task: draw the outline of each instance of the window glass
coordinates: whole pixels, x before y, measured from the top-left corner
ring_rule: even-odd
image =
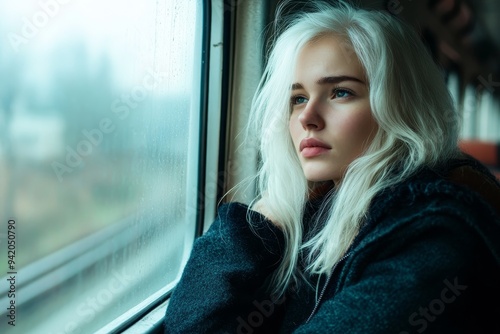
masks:
[[[129,310],[146,305],[149,297],[164,288],[176,278],[194,232],[193,210],[197,196],[187,196],[196,192],[197,156],[201,53],[202,0],[88,0],[84,1],[56,0],[29,1],[3,0],[0,4],[0,79],[0,195],[1,241],[0,276],[5,276],[0,283],[1,333],[92,333]],[[9,225],[15,225],[15,264],[10,268],[7,247]],[[15,304],[15,327],[8,323],[11,302]],[[11,299],[8,295],[13,286],[16,291]],[[9,276],[14,276],[14,283],[8,281]]]

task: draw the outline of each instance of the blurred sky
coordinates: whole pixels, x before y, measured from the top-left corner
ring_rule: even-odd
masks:
[[[61,135],[70,130],[78,135],[84,127],[95,126],[102,117],[116,116],[110,110],[113,101],[125,95],[130,95],[134,88],[142,86],[145,79],[153,73],[161,75],[162,83],[146,93],[155,101],[170,100],[168,112],[177,113],[174,99],[187,98],[193,89],[193,69],[199,67],[195,63],[200,61],[196,49],[194,53],[198,0],[0,0],[0,121],[0,130],[5,132],[9,127],[13,142],[16,136],[29,148],[25,155],[34,155],[35,143],[52,148],[52,152],[61,152]],[[0,135],[0,155],[5,150],[7,139]],[[47,150],[40,149],[38,155],[48,156]],[[61,108],[62,99],[68,108]],[[67,95],[69,86],[73,91]],[[158,112],[159,117],[166,117]],[[128,122],[135,122],[131,117]],[[52,140],[48,140],[52,132]]]
[[[172,1],[141,0],[143,1],[119,0],[0,0],[0,34],[3,52],[0,51],[0,60],[7,61],[13,57],[21,57],[24,61],[24,68],[28,67],[32,77],[45,77],[48,73],[47,62],[64,61],[64,59],[54,59],[55,52],[61,45],[84,41],[87,54],[91,62],[99,61],[105,53],[110,58],[116,84],[125,87],[144,77],[144,69],[156,63],[157,69],[175,75],[175,67],[167,64],[186,64],[186,56],[191,58],[192,43],[185,43],[193,40],[193,23],[188,20],[178,20],[177,17],[185,17],[183,10],[195,11],[195,1],[185,1],[192,4],[188,6],[184,4],[180,7],[171,5]],[[38,31],[26,39],[27,43],[18,45],[18,53],[14,49],[12,40],[18,37],[25,38],[23,31],[28,24],[27,21],[37,26]],[[176,84],[170,87],[174,90],[185,90],[190,79],[175,78]],[[43,20],[48,17],[46,24]]]

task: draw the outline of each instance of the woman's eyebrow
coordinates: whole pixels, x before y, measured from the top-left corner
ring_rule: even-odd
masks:
[[[333,84],[342,82],[347,81],[353,81],[365,84],[365,82],[355,77],[344,75],[340,75],[342,76],[329,76],[323,77],[317,80],[316,84],[320,85],[327,84]],[[291,85],[291,90],[294,90],[303,89],[303,85],[299,83],[295,83]]]
[[[355,77],[344,75],[340,76],[331,76],[323,77],[317,80],[316,84],[320,85],[325,84],[339,83],[345,81],[353,81],[358,82],[363,84],[365,83],[361,80]]]

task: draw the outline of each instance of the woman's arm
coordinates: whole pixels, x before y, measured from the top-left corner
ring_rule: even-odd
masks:
[[[279,263],[283,244],[283,235],[272,223],[256,212],[251,212],[252,229],[246,219],[247,206],[235,203],[220,207],[217,218],[205,235],[196,240],[189,260],[185,268],[181,279],[171,296],[165,319],[165,333],[233,333],[248,326],[248,316],[259,307],[266,306],[269,310],[271,298],[262,287]]]

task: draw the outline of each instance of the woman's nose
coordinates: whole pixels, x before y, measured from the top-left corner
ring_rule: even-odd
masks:
[[[306,106],[300,114],[298,118],[300,122],[305,130],[320,130],[325,127],[324,121],[322,115],[321,109],[324,108],[319,101],[309,100]]]

